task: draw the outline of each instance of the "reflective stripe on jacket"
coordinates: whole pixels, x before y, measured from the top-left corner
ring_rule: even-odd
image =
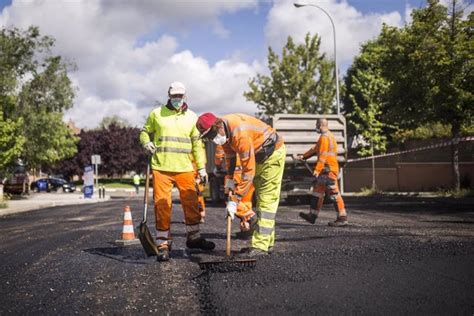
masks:
[[[199,133],[195,125],[197,120],[197,115],[193,112],[189,110],[179,112],[169,109],[165,104],[151,112],[140,134],[140,142],[143,145],[150,141],[150,134],[154,135],[153,141],[157,149],[156,153],[152,156],[151,169],[172,172],[188,172],[193,171],[192,160],[194,160],[198,169],[205,168],[205,152],[202,145],[202,141],[199,138]]]
[[[235,193],[238,199],[246,195],[252,184],[256,169],[255,154],[259,152],[264,142],[271,137],[275,137],[276,133],[273,128],[260,120],[251,116],[244,114],[230,114],[222,117],[226,128],[226,133],[230,138],[223,146],[225,152],[226,166],[229,175],[233,175],[235,168],[238,156],[242,170],[241,182],[236,185]],[[275,151],[283,145],[283,139],[280,137],[275,147]]]
[[[339,171],[339,166],[337,160],[337,144],[336,140],[334,136],[331,132],[327,131],[328,132],[322,133],[316,145],[305,153],[303,156],[306,159],[316,154],[318,157],[317,162],[315,166],[315,173],[319,175],[323,172],[334,172],[337,176]]]

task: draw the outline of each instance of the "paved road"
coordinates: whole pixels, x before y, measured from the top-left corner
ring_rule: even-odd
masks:
[[[225,249],[224,221],[221,208],[210,207],[203,229],[205,236],[217,242],[217,250],[212,254],[185,251],[185,233],[181,208],[176,203],[173,217],[174,249],[170,263],[157,263],[153,258],[146,258],[140,246],[118,247],[112,243],[120,236],[124,204],[131,205],[135,226],[141,221],[141,206],[139,200],[113,200],[106,203],[56,207],[0,217],[0,314],[147,314],[151,313],[192,314],[455,314],[473,315],[474,311],[474,206],[473,200],[452,200],[405,198],[348,198],[346,204],[350,213],[351,227],[339,229],[327,227],[326,222],[334,218],[334,213],[328,206],[315,226],[300,220],[297,214],[306,206],[282,206],[279,211],[277,228],[278,242],[274,254],[258,261],[255,269],[243,272],[237,271],[202,273],[196,261],[222,257]],[[238,251],[248,241],[234,239],[233,250]],[[235,222],[234,233],[239,229]]]

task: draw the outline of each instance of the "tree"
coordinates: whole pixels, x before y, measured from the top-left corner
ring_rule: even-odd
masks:
[[[116,175],[121,176],[129,171],[144,172],[148,159],[144,150],[138,141],[139,137],[140,129],[132,127],[120,126],[113,123],[106,128],[97,129],[86,131],[83,130],[79,135],[80,140],[77,147],[77,152],[72,158],[66,159],[58,163],[51,167],[51,171],[55,173],[60,173],[69,177],[82,174],[84,166],[91,164],[91,156],[95,154],[100,155],[102,164],[99,167],[99,173],[108,175],[110,177]]]
[[[296,45],[291,37],[288,37],[287,44],[283,47],[281,59],[269,46],[268,53],[268,66],[270,70],[270,76],[258,74],[248,82],[251,91],[243,93],[247,100],[255,102],[259,111],[258,116],[270,116],[276,113],[316,113],[325,114],[333,112],[335,108],[335,91],[334,62],[326,60],[325,54],[320,54],[320,37],[316,35],[312,37],[307,33],[304,44]]]
[[[350,67],[345,81],[346,91],[344,98],[345,109],[350,115],[355,134],[360,134],[369,127],[362,124],[364,119],[375,119],[382,123],[381,132],[389,141],[405,139],[411,135],[444,135],[444,127],[449,127],[451,136],[456,139],[463,132],[472,132],[474,107],[473,96],[473,59],[472,48],[474,44],[472,33],[474,22],[474,14],[471,12],[467,19],[462,19],[463,13],[456,0],[452,0],[450,8],[443,6],[436,0],[429,0],[427,7],[413,11],[412,15],[413,21],[402,28],[383,26],[381,33],[376,39],[363,45],[361,53]],[[454,143],[452,159],[456,190],[460,188],[460,182],[458,162],[458,146]],[[368,101],[368,95],[379,104],[378,117],[370,116],[376,113]],[[373,84],[380,87],[378,91],[370,88]]]
[[[41,37],[38,28],[32,27],[25,31],[16,29],[2,29],[0,35],[0,46],[2,54],[0,54],[0,100],[2,107],[2,121],[7,122],[21,122],[22,126],[17,131],[15,148],[20,148],[15,152],[16,158],[20,156],[29,168],[40,167],[60,160],[75,154],[77,138],[73,136],[63,121],[63,111],[72,107],[74,95],[72,84],[68,77],[68,71],[73,67],[62,62],[61,57],[52,55],[51,49],[54,45],[54,40],[48,36]]]
[[[125,127],[130,126],[129,122],[121,117],[117,115],[112,115],[114,116],[108,116],[103,118],[101,122],[100,121],[98,129],[106,129],[112,124],[114,124],[120,127]]]
[[[349,70],[346,79],[347,90],[346,95],[349,100],[348,105],[351,110],[348,114],[349,122],[355,129],[355,134],[359,136],[362,140],[358,145],[358,153],[362,156],[372,156],[372,188],[376,189],[375,176],[375,161],[374,157],[375,153],[385,152],[387,145],[386,126],[383,115],[386,104],[386,95],[390,85],[381,75],[380,60],[380,45],[375,41],[370,41],[364,44],[360,55],[356,57],[353,64]]]
[[[381,43],[386,49],[382,63],[383,75],[392,85],[389,92],[390,106],[387,113],[393,121],[398,121],[402,128],[417,128],[420,124],[433,123],[450,124],[452,137],[456,139],[460,136],[461,131],[464,127],[473,125],[474,103],[473,93],[474,89],[473,53],[474,41],[472,34],[472,29],[474,25],[474,12],[470,13],[467,19],[462,19],[463,13],[457,0],[452,0],[449,9],[440,4],[438,0],[429,0],[426,8],[412,11],[413,22],[402,29],[384,27],[380,39]],[[460,181],[458,157],[458,146],[455,142],[452,153],[453,170],[455,182],[455,189],[460,190]]]
[[[0,170],[5,169],[19,154],[26,139],[22,136],[18,137],[20,129],[23,124],[21,117],[18,121],[13,121],[9,119],[4,120],[2,111],[0,111]]]

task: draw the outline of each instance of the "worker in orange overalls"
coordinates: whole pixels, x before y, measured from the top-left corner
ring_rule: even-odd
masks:
[[[252,200],[253,194],[255,190],[252,182],[250,189],[246,195],[242,197],[240,202],[237,207],[237,211],[236,216],[241,220],[240,225],[241,232],[248,232],[256,222],[256,213],[252,209]],[[224,188],[226,196],[231,192],[233,193],[235,190],[235,186],[241,182],[242,172],[241,164],[240,163],[240,159],[236,156],[236,165],[233,177],[226,175],[225,180],[225,184]],[[216,169],[220,170],[224,169],[225,153],[223,148],[221,145],[217,145],[215,153],[215,163]]]
[[[337,219],[333,222],[329,222],[328,225],[334,227],[342,227],[348,224],[346,211],[342,197],[339,190],[337,181],[339,172],[339,165],[337,159],[337,143],[335,137],[329,130],[328,125],[328,120],[321,118],[317,120],[316,131],[322,134],[315,146],[311,148],[302,155],[298,155],[297,160],[305,160],[315,155],[318,156],[313,175],[317,178],[313,187],[313,191],[310,202],[310,213],[299,213],[302,218],[313,224],[315,223],[323,204],[325,194],[328,194],[335,207],[337,214]]]
[[[234,192],[230,195],[226,207],[226,213],[232,220],[236,216],[238,206],[253,184],[255,187],[257,203],[256,207],[257,221],[252,234],[251,247],[245,249],[245,256],[251,257],[262,256],[272,253],[275,240],[275,221],[279,203],[281,186],[285,162],[286,152],[283,140],[273,128],[257,118],[242,113],[230,114],[217,118],[213,113],[203,113],[198,119],[196,126],[200,133],[200,137],[223,147],[225,154],[227,174],[231,177],[228,181],[233,181],[237,155],[239,157],[241,168],[241,179],[239,183],[234,185]]]

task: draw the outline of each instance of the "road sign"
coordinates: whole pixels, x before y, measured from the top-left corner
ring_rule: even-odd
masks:
[[[91,161],[93,165],[96,165],[101,164],[101,156],[99,155],[92,155],[91,157]]]

